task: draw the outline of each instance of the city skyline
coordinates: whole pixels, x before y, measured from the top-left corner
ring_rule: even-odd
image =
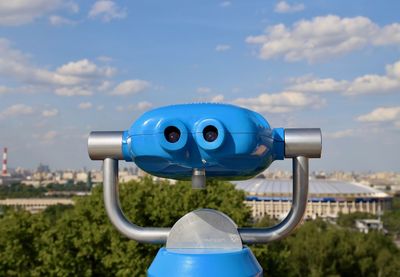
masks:
[[[36,168],[39,163],[48,164],[54,169],[100,168],[101,163],[90,161],[86,148],[86,139],[91,130],[126,130],[140,114],[152,108],[178,103],[203,102],[220,102],[242,106],[260,112],[273,127],[321,127],[323,134],[322,160],[312,161],[312,170],[377,171],[399,171],[400,157],[400,22],[397,12],[400,8],[400,3],[390,0],[383,5],[378,1],[336,1],[332,3],[309,1],[203,1],[199,3],[189,3],[184,1],[154,2],[91,1],[85,2],[54,0],[45,0],[34,3],[0,3],[0,149],[7,146],[9,167]],[[273,164],[272,169],[289,169],[291,164],[289,160],[284,163]]]

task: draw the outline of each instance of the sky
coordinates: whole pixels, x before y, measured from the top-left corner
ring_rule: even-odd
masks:
[[[9,147],[9,167],[36,168],[39,163],[49,164],[52,169],[100,168],[100,162],[89,161],[86,148],[88,133],[95,130],[125,130],[146,110],[175,103],[218,102],[239,105],[259,112],[267,119],[272,127],[320,127],[323,133],[323,147],[322,158],[311,161],[311,170],[380,171],[400,171],[400,30],[399,1],[343,1],[125,1],[20,0],[0,2],[0,147]],[[290,169],[290,161],[274,163],[273,169]]]

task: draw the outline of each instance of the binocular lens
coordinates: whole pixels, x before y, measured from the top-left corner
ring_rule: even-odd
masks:
[[[203,135],[204,139],[208,142],[212,142],[215,141],[218,137],[218,131],[216,127],[211,125],[207,126],[206,126],[203,131]]]
[[[167,141],[171,143],[177,143],[175,142],[179,141],[181,133],[179,129],[177,127],[173,126],[170,126],[166,128],[164,132],[164,135]]]

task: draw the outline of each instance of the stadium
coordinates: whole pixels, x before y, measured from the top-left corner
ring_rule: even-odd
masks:
[[[357,212],[364,212],[379,215],[384,211],[390,208],[392,199],[388,194],[358,183],[341,181],[318,179],[309,181],[309,193],[307,209],[305,216],[306,219],[314,219],[318,217],[325,218],[337,218],[340,213],[347,214]],[[237,189],[244,190],[246,194],[246,204],[251,208],[253,218],[258,219],[266,215],[276,219],[281,219],[285,217],[289,211],[291,206],[292,180],[284,180],[257,178],[254,178],[249,180],[232,182]]]

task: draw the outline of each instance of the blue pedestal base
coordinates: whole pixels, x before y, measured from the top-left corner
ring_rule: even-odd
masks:
[[[221,250],[199,249],[167,249],[163,246],[159,251],[148,270],[148,277],[174,276],[197,277],[203,276],[210,277],[216,276],[249,277],[262,276],[262,269],[258,262],[249,248],[245,247],[240,250]]]

